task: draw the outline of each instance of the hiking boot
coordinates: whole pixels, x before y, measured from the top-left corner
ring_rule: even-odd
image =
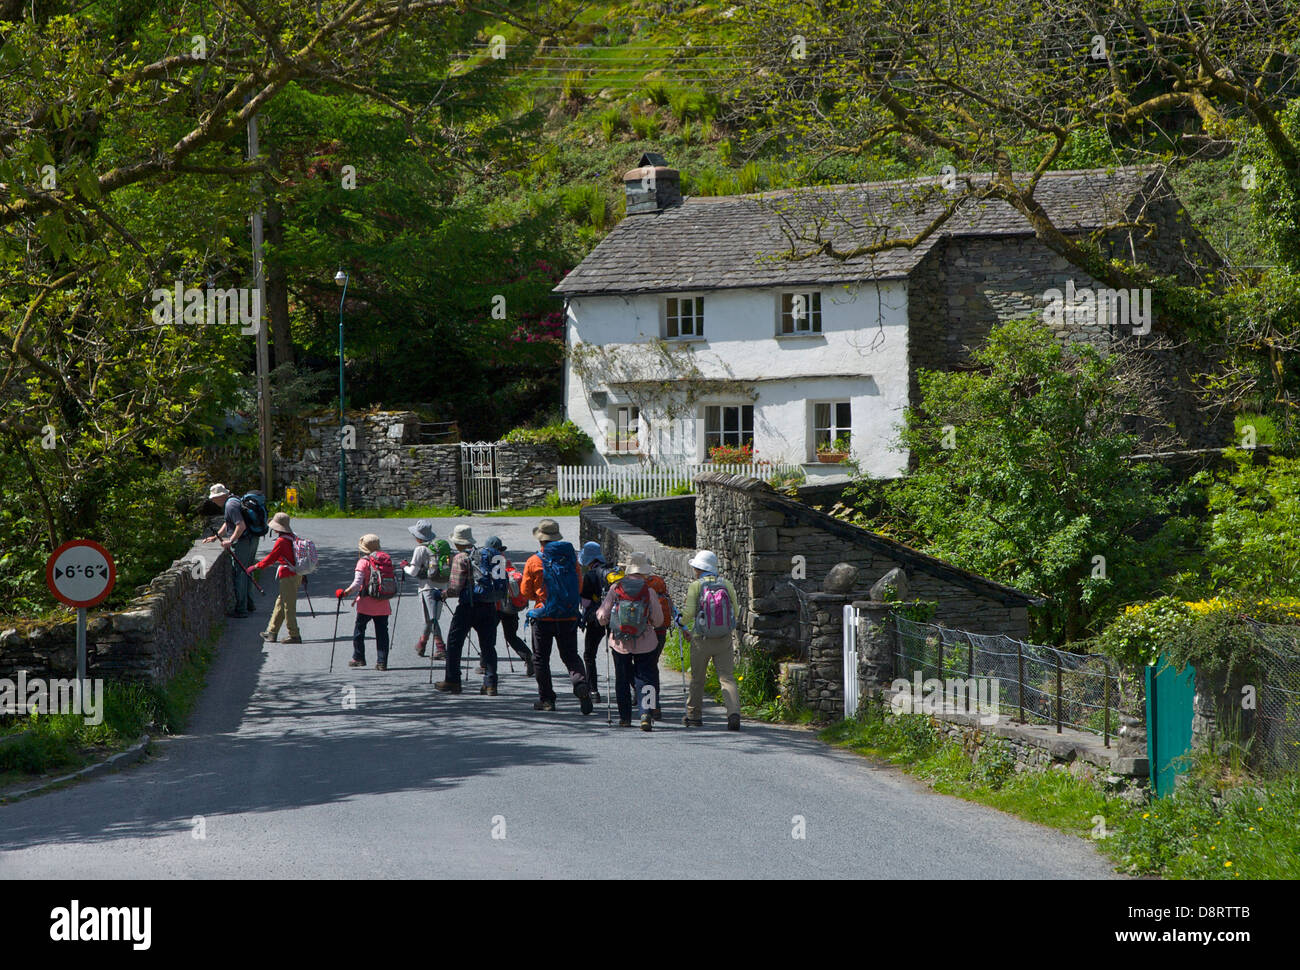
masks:
[[[289,644],[300,644],[303,642],[301,636],[290,636],[285,639],[282,643]]]
[[[445,681],[439,681],[434,684],[435,689],[440,692],[455,694],[462,694],[462,686],[460,682],[451,682]]]
[[[533,709],[536,711],[555,711],[555,703],[551,701],[540,700],[533,703]]]
[[[728,716],[727,723],[727,730],[732,731],[740,731],[740,714],[732,714]]]
[[[423,658],[426,654],[426,649],[427,637],[420,637],[415,646],[415,650],[418,656]]]
[[[629,728],[633,725],[630,718],[625,719],[621,718],[618,723],[618,727],[623,728]]]
[[[363,667],[366,665],[364,660],[359,660],[353,659],[348,662],[348,667]]]
[[[485,685],[480,688],[479,695],[498,696],[498,687]]]
[[[702,727],[702,719],[694,719],[684,715],[682,723],[686,727]]]
[[[387,667],[386,663],[379,663],[377,662],[374,667],[375,670],[380,671],[387,671]]]
[[[591,691],[588,685],[584,683],[578,685],[574,691],[580,702],[581,711],[583,715],[588,715],[592,713],[593,707]]]
[[[444,660],[448,657],[444,646],[437,646],[433,658],[435,661],[440,660]]]
[[[263,631],[259,635],[265,642],[277,642],[277,635],[264,631]]]
[[[651,712],[647,712],[642,715],[640,723],[641,730],[645,732],[649,732],[653,730],[653,718]]]

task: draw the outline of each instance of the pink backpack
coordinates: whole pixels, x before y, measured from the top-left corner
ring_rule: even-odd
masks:
[[[693,631],[694,635],[707,638],[728,635],[735,630],[735,617],[731,597],[725,584],[716,576],[701,578],[699,606]]]

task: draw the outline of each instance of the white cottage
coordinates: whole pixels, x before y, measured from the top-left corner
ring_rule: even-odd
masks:
[[[818,451],[845,440],[863,472],[879,478],[903,475],[909,456],[894,447],[905,408],[917,400],[916,369],[958,367],[996,321],[1041,311],[1050,290],[1094,282],[1038,241],[1021,215],[1003,202],[968,202],[936,232],[908,247],[856,254],[855,246],[917,236],[952,199],[938,178],[682,200],[678,176],[659,156],[647,155],[625,178],[629,214],[556,288],[567,309],[566,412],[595,442],[597,463],[700,462],[717,446],[751,446],[756,458],[804,465],[813,481],[843,467],[818,462]],[[1035,195],[1058,227],[1073,234],[1102,230],[1111,249],[1181,274],[1190,267],[1185,250],[1194,245],[1205,259],[1215,258],[1187,224],[1157,168],[1047,173]],[[1075,323],[1062,329],[1061,338],[1106,343],[1118,336],[1113,326]],[[1181,224],[1165,236],[1146,231],[1163,219]],[[1164,244],[1169,235],[1182,241],[1177,253]]]

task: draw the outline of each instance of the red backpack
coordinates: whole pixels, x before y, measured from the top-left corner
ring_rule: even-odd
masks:
[[[394,597],[397,592],[397,586],[395,573],[392,561],[387,553],[380,551],[365,556],[369,566],[366,582],[365,595],[375,599],[386,599]]]
[[[651,625],[651,588],[642,576],[626,576],[613,585],[613,597],[609,626],[610,634],[622,640],[633,640],[641,636]]]

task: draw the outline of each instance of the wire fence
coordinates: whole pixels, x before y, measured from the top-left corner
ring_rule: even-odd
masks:
[[[1220,685],[1214,704],[1222,740],[1238,747],[1246,764],[1267,774],[1300,770],[1300,627],[1251,622],[1259,646],[1250,670]]]
[[[1004,635],[983,635],[950,629],[937,624],[920,623],[896,616],[898,639],[895,668],[897,676],[911,681],[918,673],[921,680],[981,682],[979,695],[995,701],[999,714],[1020,722],[1054,726],[1059,733],[1066,726],[1101,736],[1107,747],[1120,724],[1121,704],[1116,663],[1103,656],[1069,653],[1047,646],[1026,643]]]

